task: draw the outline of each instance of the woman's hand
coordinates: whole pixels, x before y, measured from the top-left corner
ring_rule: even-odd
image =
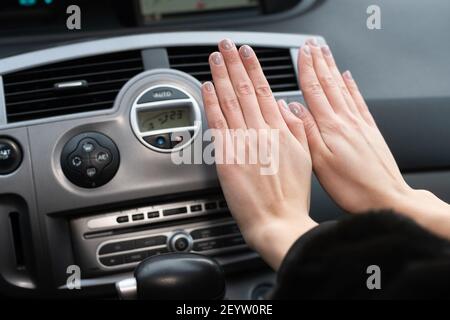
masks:
[[[239,49],[229,40],[222,40],[219,45],[220,52],[213,53],[209,58],[214,85],[210,82],[205,83],[202,88],[204,104],[209,127],[214,130],[216,159],[229,160],[216,162],[219,179],[228,204],[249,246],[258,251],[273,268],[277,269],[291,245],[305,232],[317,224],[308,216],[312,165],[306,135],[302,121],[290,112],[285,102],[276,102],[254,52],[249,46],[244,46]],[[249,154],[256,149],[259,153],[256,162],[251,163]],[[271,171],[265,171],[267,164],[262,160],[268,155],[271,162]],[[263,146],[267,147],[262,157],[260,150]],[[243,156],[236,151],[243,151]]]
[[[297,105],[301,111],[297,115],[304,121],[315,172],[322,185],[336,202],[344,209],[352,213],[358,213],[376,209],[391,209],[409,216],[438,234],[450,237],[450,207],[426,191],[413,190],[404,180],[393,156],[379,130],[350,72],[340,73],[336,65],[330,50],[327,46],[319,47],[313,38],[299,52],[299,76],[302,90],[310,112],[303,106]]]

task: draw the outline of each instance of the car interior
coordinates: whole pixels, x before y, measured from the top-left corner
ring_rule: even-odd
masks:
[[[225,273],[226,299],[262,300],[268,297],[276,282],[276,275],[245,242],[229,211],[221,190],[214,165],[201,162],[177,165],[173,161],[174,154],[204,147],[201,137],[207,126],[201,94],[201,83],[212,79],[207,59],[222,38],[230,38],[238,45],[248,44],[254,48],[276,99],[304,102],[297,75],[297,57],[299,49],[311,35],[330,46],[339,65],[352,71],[376,121],[408,182],[413,186],[430,190],[445,201],[450,202],[450,66],[448,62],[450,19],[450,2],[444,0],[422,1],[400,0],[137,0],[127,1],[3,0],[0,4],[0,296],[21,298],[48,297],[112,299],[133,298],[136,288],[135,270],[146,258],[171,253],[194,253],[215,259]],[[320,222],[338,219],[346,215],[330,198],[314,177],[310,215]],[[381,29],[373,30],[367,27],[368,7],[375,4],[381,8]],[[80,273],[82,290],[73,290],[68,280],[75,270]],[[171,265],[182,267],[182,263],[174,260]]]

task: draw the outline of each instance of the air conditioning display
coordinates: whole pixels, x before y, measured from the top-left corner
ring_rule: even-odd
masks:
[[[144,21],[151,21],[158,20],[166,16],[198,13],[222,10],[233,9],[257,7],[259,4],[259,0],[229,0],[225,1],[221,0],[140,0],[139,6],[141,15],[144,17]]]
[[[192,125],[190,110],[188,107],[177,107],[179,108],[174,108],[159,110],[146,110],[138,112],[138,116],[139,128],[141,132],[145,132],[170,128],[187,127]]]

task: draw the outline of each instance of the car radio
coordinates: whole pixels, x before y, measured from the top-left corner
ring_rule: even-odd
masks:
[[[104,272],[125,270],[134,268],[139,262],[148,257],[169,252],[191,252],[208,255],[218,255],[239,250],[248,249],[242,236],[236,224],[229,214],[226,202],[223,198],[213,197],[193,200],[167,203],[126,209],[93,216],[77,218],[71,221],[71,227],[78,264],[90,275]]]

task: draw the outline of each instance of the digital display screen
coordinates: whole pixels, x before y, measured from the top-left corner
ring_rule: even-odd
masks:
[[[156,130],[184,127],[192,126],[193,124],[191,120],[191,109],[187,106],[185,107],[182,106],[174,108],[159,110],[144,110],[138,112],[138,120],[139,130],[142,132],[146,132]]]
[[[259,5],[259,0],[140,0],[140,11],[145,20],[159,20],[164,16],[170,15],[189,14],[230,9],[247,8],[255,7]]]

